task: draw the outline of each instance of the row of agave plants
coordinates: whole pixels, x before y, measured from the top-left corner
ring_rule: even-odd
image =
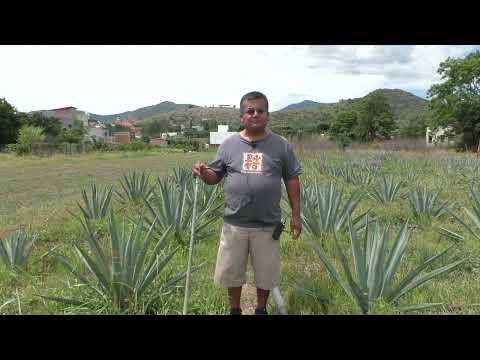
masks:
[[[309,159],[305,161],[312,163],[310,168],[315,170],[312,176],[314,178],[316,174],[322,174],[337,178],[341,178],[347,183],[355,185],[368,185],[377,175],[381,174],[382,168],[386,161],[393,163],[400,171],[403,178],[410,182],[417,179],[421,175],[435,173],[439,175],[449,175],[453,174],[466,183],[474,183],[478,181],[480,173],[480,159],[477,155],[448,156],[444,156],[440,158],[418,154],[408,159],[403,158],[402,155],[384,151],[382,152],[351,154],[346,160],[344,154],[337,156],[330,154],[323,154],[315,159]]]
[[[310,160],[310,172],[306,174],[306,183],[317,183],[319,174],[328,176],[334,181],[343,180],[343,184],[356,186],[358,191],[366,194],[371,198],[383,204],[389,203],[401,199],[408,198],[414,218],[420,222],[429,223],[433,218],[437,218],[448,212],[452,213],[456,202],[445,201],[440,203],[439,198],[440,192],[433,190],[429,190],[426,185],[419,181],[418,168],[414,167],[412,160],[396,159],[394,155],[386,152],[377,154],[373,154],[366,158],[346,160],[342,158],[337,161],[329,159],[325,156],[323,158]],[[452,167],[463,169],[475,162],[479,167],[480,162],[478,158],[470,159],[452,158],[431,160],[421,158],[416,160],[417,165],[425,167],[425,173],[436,174],[441,178],[449,173]],[[386,160],[395,161],[395,166],[401,168],[402,176],[387,175],[381,175],[382,168]],[[476,176],[468,176],[462,173],[465,181],[472,187],[478,181]]]
[[[355,301],[362,313],[367,314],[375,300],[381,299],[388,302],[394,302],[411,290],[429,281],[458,267],[464,260],[458,260],[425,273],[424,271],[433,263],[444,257],[455,245],[426,260],[411,271],[400,282],[395,276],[402,261],[410,234],[408,221],[395,231],[389,224],[381,225],[381,219],[369,214],[371,209],[354,216],[354,212],[365,193],[359,189],[344,199],[343,190],[339,190],[335,181],[322,186],[316,183],[304,186],[301,191],[302,213],[302,220],[305,232],[310,235],[307,241],[336,283]],[[470,194],[472,211],[464,206],[463,211],[471,221],[472,225],[464,221],[454,212],[450,210],[448,201],[440,204],[437,202],[438,193],[420,189],[410,193],[409,198],[414,217],[421,219],[438,217],[448,212],[479,240],[480,238],[480,193],[472,184]],[[366,194],[383,203],[394,201],[398,195],[402,184],[382,176],[379,186]],[[334,255],[340,263],[343,273],[335,268],[333,259],[329,257],[323,241],[329,236],[334,239]],[[461,235],[439,226],[438,233],[451,239],[458,243],[464,239]],[[342,247],[339,234],[346,234],[349,239],[351,251],[350,258]],[[440,302],[431,304],[421,304],[399,307],[404,310],[414,310],[440,305]],[[283,202],[284,211],[288,211],[287,203]],[[390,240],[392,232],[394,240]]]
[[[148,288],[159,276],[177,252],[187,250],[187,239],[190,235],[193,210],[193,192],[194,182],[189,170],[177,167],[172,175],[163,179],[159,178],[153,183],[145,172],[140,173],[134,172],[126,174],[120,182],[121,191],[114,191],[112,186],[100,190],[93,183],[89,190],[82,189],[82,201],[78,203],[79,213],[72,213],[81,224],[82,236],[73,242],[73,260],[52,251],[53,255],[79,283],[90,288],[95,297],[109,304],[114,310],[122,311],[136,308]],[[200,241],[211,232],[211,224],[219,218],[222,201],[221,186],[207,186],[200,182],[197,197],[197,215],[195,221],[195,240]],[[4,240],[0,239],[0,260],[8,267],[13,269],[25,267],[34,246],[37,235],[29,235],[24,231],[13,234]],[[39,295],[44,298],[72,305],[88,306],[88,299],[58,297],[45,295]],[[159,288],[166,290],[185,278],[187,272],[181,271],[163,280]],[[140,214],[136,216],[128,216],[125,211],[123,218],[119,218],[120,211],[131,206]],[[115,210],[114,200],[121,206]],[[194,271],[204,264],[193,267]]]
[[[392,176],[381,176],[373,187],[367,190],[360,188],[350,194],[346,201],[342,204],[343,190],[338,190],[337,182],[331,182],[323,187],[317,183],[304,185],[302,188],[302,204],[308,204],[301,209],[306,215],[304,219],[307,228],[321,226],[322,233],[325,229],[323,226],[332,226],[329,222],[330,218],[337,213],[341,214],[340,218],[344,221],[347,214],[353,213],[360,201],[362,196],[365,195],[381,204],[388,204],[400,199],[408,198],[410,207],[414,218],[418,220],[430,220],[441,216],[450,211],[454,203],[447,201],[439,202],[439,191],[428,190],[426,186],[414,188],[413,190],[405,188],[405,181],[396,179]],[[314,219],[316,225],[310,225],[305,219],[308,218]],[[471,194],[475,194],[475,189],[471,184]],[[310,213],[315,210],[315,215]],[[356,219],[362,218],[359,215]],[[311,207],[307,206],[312,203]],[[343,222],[338,225],[342,226]],[[331,210],[328,206],[332,206]]]

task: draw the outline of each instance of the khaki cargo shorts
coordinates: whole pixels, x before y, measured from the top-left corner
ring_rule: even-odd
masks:
[[[268,290],[278,286],[280,278],[280,247],[279,240],[273,240],[272,235],[275,227],[271,226],[260,228],[248,228],[235,226],[224,223],[221,234],[217,258],[214,280],[215,283],[223,287],[239,287],[245,285],[248,256],[249,254],[254,272],[254,279],[256,287],[261,289]]]

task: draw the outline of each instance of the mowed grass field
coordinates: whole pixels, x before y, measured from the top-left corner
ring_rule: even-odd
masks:
[[[324,187],[333,182],[343,193],[343,201],[353,193],[361,197],[353,214],[357,216],[368,210],[378,224],[391,226],[390,242],[406,220],[410,234],[402,260],[394,280],[397,284],[423,262],[449,248],[448,254],[424,270],[424,274],[458,260],[464,261],[452,271],[411,290],[395,302],[377,301],[372,303],[370,314],[399,314],[410,313],[400,307],[421,304],[437,304],[431,307],[414,311],[415,314],[480,314],[480,240],[466,229],[452,214],[456,215],[475,231],[474,223],[466,214],[465,209],[473,212],[469,187],[479,188],[480,160],[475,156],[445,152],[431,153],[387,152],[365,150],[344,152],[332,151],[296,153],[306,172],[301,176],[302,187],[306,188],[316,183]],[[174,167],[190,168],[195,160],[207,161],[215,156],[215,152],[193,153],[133,153],[96,154],[71,157],[35,158],[0,155],[0,238],[22,227],[40,235],[25,269],[9,270],[0,265],[0,314],[118,314],[104,301],[96,299],[91,290],[72,278],[71,274],[51,255],[53,251],[60,253],[82,268],[74,253],[72,243],[82,241],[83,233],[78,220],[69,213],[79,213],[76,201],[80,200],[81,189],[94,182],[97,186],[113,185],[120,191],[119,181],[124,173],[135,170],[151,172],[152,178],[170,176]],[[339,273],[343,274],[341,263],[338,259],[332,234],[314,236],[304,228],[301,238],[293,242],[286,231],[281,237],[282,265],[281,290],[290,315],[362,314],[355,302],[333,279],[310,245],[309,240],[321,244]],[[216,287],[212,281],[217,251],[219,231],[222,223],[220,219],[211,225],[211,234],[196,244],[193,264],[205,264],[193,274],[189,308],[189,314],[224,314],[229,310],[225,291]],[[175,256],[158,281],[154,282],[148,292],[149,302],[123,313],[148,314],[181,314],[183,301],[183,283],[167,291],[160,286],[163,279],[186,269],[188,252],[183,248]],[[439,194],[434,209],[447,201],[450,211],[433,218],[415,217],[409,199],[409,195],[421,187]],[[371,196],[374,189],[378,189],[383,175],[402,183],[399,195],[392,202],[382,203]],[[68,305],[49,300],[44,297],[54,297],[92,299],[90,306]],[[353,270],[351,246],[347,232],[343,229],[336,234]],[[142,212],[142,204],[129,204],[123,209],[115,202],[115,209],[120,213],[134,217]],[[242,303],[247,306],[254,304],[253,277],[249,269],[248,283]],[[440,227],[459,234],[464,239],[455,240],[439,233]],[[349,166],[355,175],[339,171]],[[106,228],[104,223],[97,228],[104,234]],[[274,313],[275,303],[270,299],[270,310]],[[368,180],[364,175],[366,170],[371,171]]]
[[[121,190],[119,181],[125,173],[132,171],[146,171],[150,173],[152,178],[165,175],[175,167],[182,166],[188,167],[197,160],[205,161],[214,157],[215,152],[190,153],[166,152],[145,152],[99,153],[77,156],[65,156],[61,155],[49,158],[32,157],[28,156],[22,157],[0,154],[0,236],[22,226],[45,224],[53,222],[63,221],[68,214],[65,210],[75,208],[75,203],[81,198],[81,189],[87,187],[93,183],[100,185],[115,185],[117,190]]]

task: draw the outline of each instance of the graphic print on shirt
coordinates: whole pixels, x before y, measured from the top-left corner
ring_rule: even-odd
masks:
[[[253,152],[246,152],[244,153],[243,154],[243,158],[242,173],[252,173],[261,174],[262,172],[263,153]]]

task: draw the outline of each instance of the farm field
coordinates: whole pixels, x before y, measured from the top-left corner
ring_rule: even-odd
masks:
[[[282,283],[280,288],[290,314],[304,315],[391,314],[480,314],[480,273],[480,159],[476,156],[444,151],[436,152],[389,152],[377,150],[329,151],[318,152],[297,151],[297,155],[305,171],[301,177],[303,228],[301,238],[294,242],[286,232],[281,236],[282,262]],[[186,269],[194,184],[188,172],[195,160],[207,161],[214,157],[214,152],[186,153],[151,153],[133,152],[85,155],[73,157],[35,158],[0,155],[0,237],[3,242],[21,229],[36,239],[30,255],[23,266],[11,268],[0,263],[0,314],[182,314],[185,281],[181,274]],[[216,258],[223,190],[220,183],[216,188],[200,185],[196,245],[192,264],[197,268],[192,276],[188,313],[199,315],[225,314],[229,310],[224,290],[216,287],[212,281]],[[114,190],[101,215],[87,220],[77,202],[89,213],[82,197],[83,188],[90,199],[93,182],[100,191],[114,185]],[[134,172],[139,176],[143,171],[151,173],[148,184],[136,178],[139,187],[123,189],[120,184],[125,174]],[[253,306],[252,275],[249,271],[243,302],[246,308]],[[132,264],[139,255],[146,257],[136,268]],[[110,281],[104,274],[121,277],[122,281]],[[285,197],[282,201],[285,217],[289,210]],[[270,311],[275,313],[275,305],[271,297],[269,303]],[[121,262],[108,262],[120,253]],[[151,228],[155,213],[159,220]],[[149,243],[143,254],[141,246]]]

